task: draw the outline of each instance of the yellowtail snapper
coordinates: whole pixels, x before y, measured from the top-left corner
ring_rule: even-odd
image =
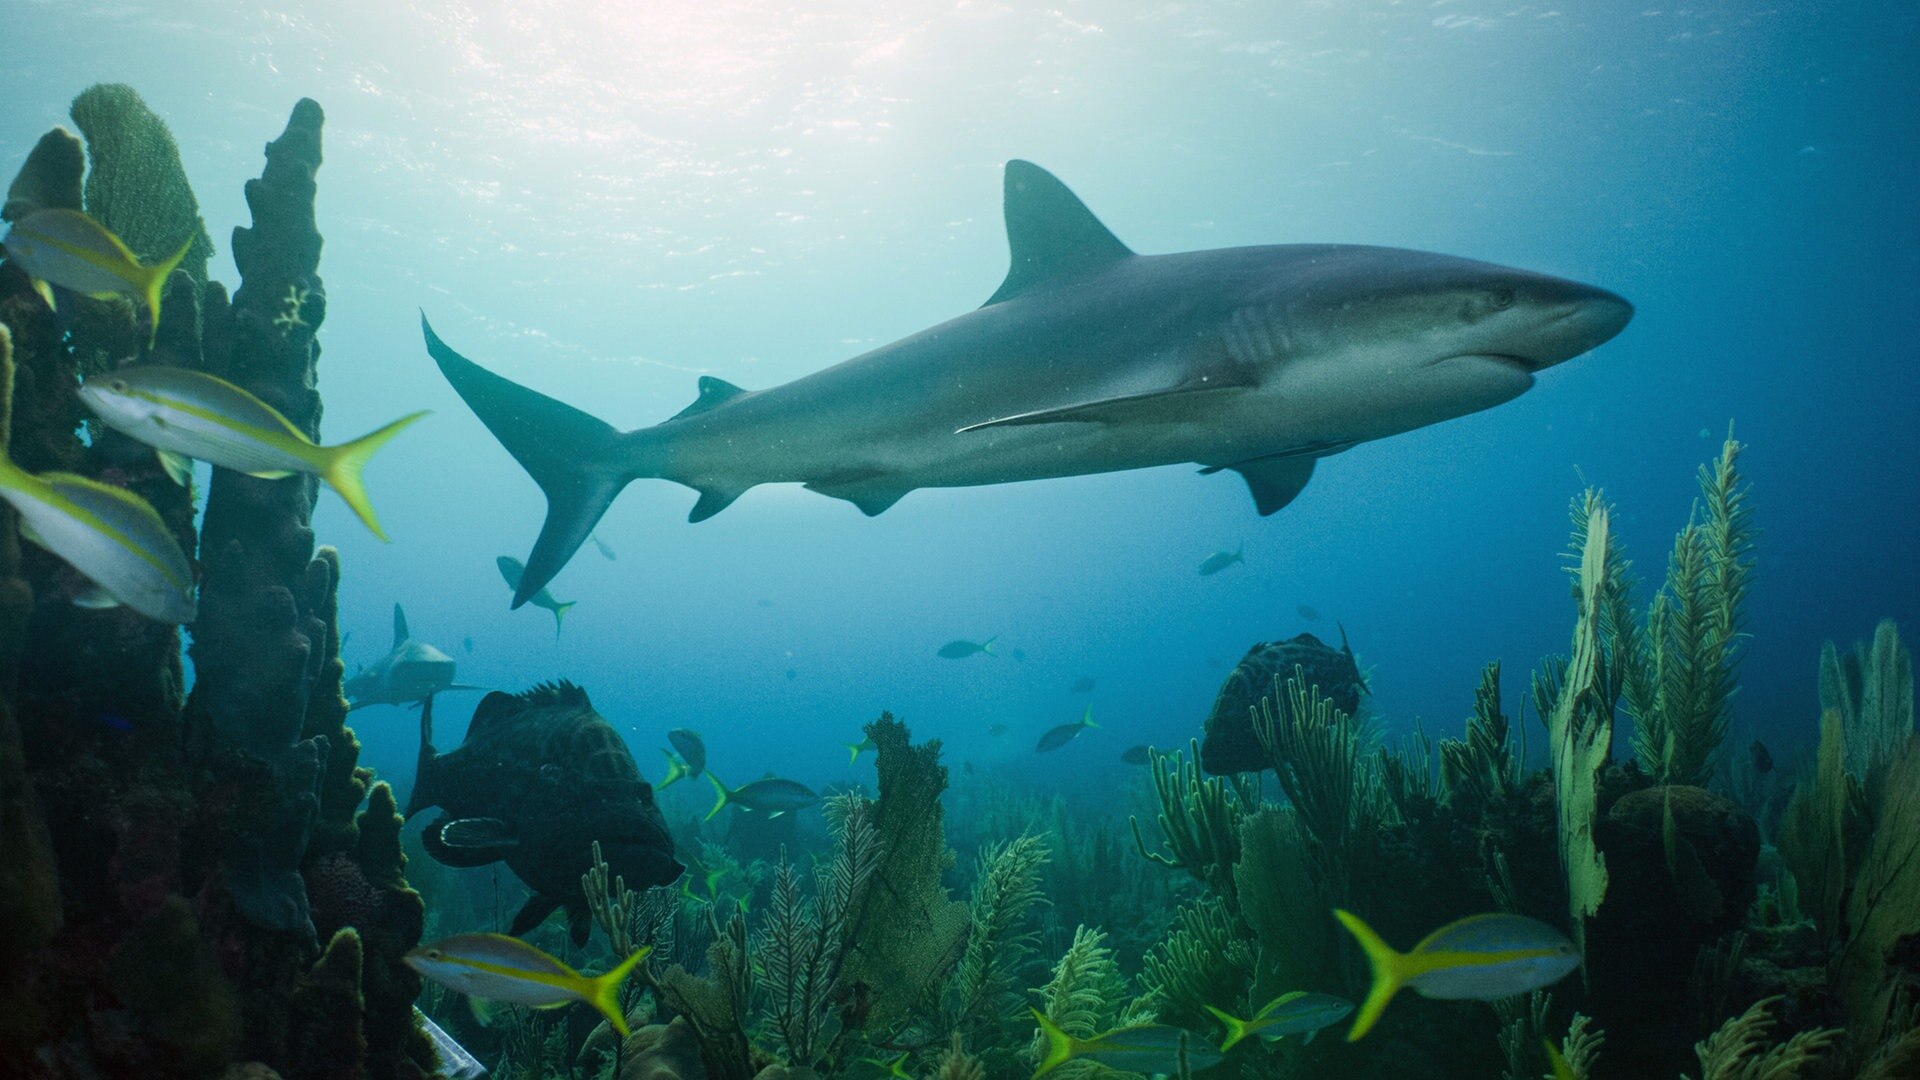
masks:
[[[565,614],[578,603],[577,601],[561,602],[556,600],[544,585],[529,601],[532,605],[551,611],[554,617],[556,641],[560,637],[562,621]],[[517,589],[524,572],[524,566],[518,559],[503,555],[496,558],[496,564],[503,578],[511,589]]]
[[[55,302],[48,283],[94,297],[129,295],[144,305],[150,318],[149,349],[157,333],[164,282],[189,252],[195,237],[191,234],[171,256],[151,265],[143,265],[120,238],[87,214],[71,209],[42,209],[15,221],[3,244],[8,257],[26,271],[51,309]]]
[[[662,780],[653,787],[656,792],[660,791],[687,777],[691,774],[685,762],[671,750],[661,747],[661,752],[666,758],[668,762],[668,770]]]
[[[73,601],[84,607],[110,607],[121,603],[148,618],[165,623],[191,623],[196,615],[195,582],[189,561],[160,517],[147,502],[125,490],[77,475],[57,472],[35,475],[18,468],[0,448],[0,496],[18,511],[20,535],[64,560],[97,587]]]
[[[753,781],[737,789],[730,789],[711,772],[704,773],[716,790],[717,800],[705,818],[711,819],[730,803],[749,811],[766,813],[771,817],[812,806],[819,801],[819,796],[810,789],[792,780],[774,777],[768,777]]]
[[[695,730],[681,728],[668,730],[667,739],[684,763],[688,777],[697,778],[704,771],[707,754],[702,738]]]
[[[1046,1054],[1033,1075],[1036,1079],[1070,1060],[1088,1060],[1125,1072],[1145,1074],[1177,1074],[1183,1061],[1187,1069],[1194,1072],[1210,1067],[1222,1060],[1222,1053],[1200,1036],[1172,1025],[1150,1024],[1117,1029],[1083,1040],[1067,1035],[1038,1010],[1031,1010],[1047,1042]]]
[[[1210,1005],[1204,1007],[1226,1027],[1227,1037],[1219,1047],[1223,1053],[1250,1035],[1269,1040],[1303,1034],[1303,1042],[1311,1042],[1318,1031],[1337,1023],[1353,1012],[1354,1004],[1342,998],[1321,993],[1294,991],[1275,998],[1248,1020],[1240,1020]]]
[[[1043,734],[1036,746],[1036,752],[1047,752],[1055,750],[1072,741],[1084,730],[1099,727],[1092,721],[1091,714],[1092,710],[1090,703],[1086,708],[1080,721],[1073,723],[1056,726]]]
[[[860,742],[844,744],[850,751],[850,763],[856,763],[861,753],[868,751],[873,751],[877,753],[877,746],[869,735]]]
[[[358,439],[332,447],[318,446],[274,408],[240,387],[213,376],[182,368],[151,366],[126,369],[87,381],[77,394],[109,426],[159,451],[176,479],[182,479],[186,461],[194,459],[267,480],[299,474],[315,475],[335,490],[374,535],[387,541],[362,485],[361,472],[373,453],[406,427],[428,414],[424,411],[412,413]]]
[[[461,993],[481,999],[537,1008],[556,1008],[583,1001],[600,1012],[623,1038],[630,1033],[618,1003],[618,989],[633,969],[652,949],[644,946],[607,973],[587,977],[539,949],[516,938],[498,934],[478,933],[459,935],[411,950],[403,961],[421,975]]]
[[[978,654],[994,655],[991,645],[998,635],[994,635],[978,643],[966,640],[954,640],[942,646],[937,653],[940,658],[955,659],[965,658]]]
[[[590,534],[589,538],[602,557],[610,561],[617,561],[617,554],[613,548],[598,537],[597,534]]]
[[[1372,966],[1373,983],[1347,1038],[1350,1043],[1364,1036],[1377,1021],[1393,996],[1403,987],[1411,987],[1429,998],[1491,1000],[1522,994],[1557,981],[1580,966],[1580,954],[1564,935],[1544,923],[1519,915],[1497,913],[1467,917],[1441,927],[1404,954],[1395,951],[1356,915],[1336,908],[1335,917],[1354,935]]]

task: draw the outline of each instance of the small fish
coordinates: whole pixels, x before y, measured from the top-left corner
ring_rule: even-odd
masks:
[[[474,642],[472,637],[468,636],[463,639],[463,646],[466,653],[471,654],[474,650]]]
[[[1009,730],[1008,726],[1003,723],[997,723],[990,726],[987,732],[989,736],[995,737],[1004,736]]]
[[[730,804],[736,805],[747,811],[766,812],[772,817],[816,805],[820,798],[812,790],[794,781],[775,777],[769,777],[753,781],[737,789],[729,789],[710,771],[704,773],[718,794],[715,804],[706,816],[709,820],[718,814],[721,809]]]
[[[1061,725],[1051,729],[1044,734],[1036,745],[1036,752],[1047,752],[1060,748],[1075,739],[1083,730],[1098,727],[1091,719],[1091,705],[1088,704],[1081,720],[1073,723]]]
[[[555,619],[556,641],[560,636],[563,617],[578,601],[558,602],[544,586],[528,602],[535,606],[551,611]],[[518,559],[503,555],[496,558],[496,564],[503,578],[511,589],[517,590],[525,567]]]
[[[617,552],[595,534],[590,534],[589,538],[601,556],[610,561],[617,561]]]
[[[1207,557],[1199,564],[1198,570],[1199,576],[1210,576],[1234,564],[1243,562],[1243,547],[1232,552],[1223,551],[1217,551]]]
[[[976,771],[974,763],[970,760],[963,760],[963,766],[964,772],[968,775],[974,775]]]
[[[73,600],[78,606],[98,608],[122,604],[148,618],[165,623],[191,623],[196,617],[195,583],[191,564],[160,516],[147,502],[127,490],[69,473],[31,474],[15,465],[0,446],[0,497],[19,513],[19,535],[64,560],[95,586]]]
[[[960,659],[979,654],[995,655],[990,644],[996,639],[997,635],[978,643],[965,640],[955,640],[943,645],[936,654],[941,658]]]
[[[164,283],[192,247],[193,234],[168,258],[144,267],[121,239],[97,221],[80,211],[68,209],[43,209],[16,220],[2,243],[9,258],[27,272],[50,307],[55,306],[47,282],[88,296],[129,295],[146,307],[150,322],[149,349],[156,338]]]
[[[770,608],[774,606],[772,601],[766,598],[762,598],[757,601],[757,606],[761,608]]]
[[[1121,755],[1121,759],[1124,763],[1134,765],[1144,765],[1149,763],[1151,750],[1148,745],[1142,744],[1130,748]]]
[[[1774,766],[1773,760],[1769,750],[1762,742],[1755,740],[1750,744],[1750,758],[1755,774],[1765,774],[1771,772]]]
[[[195,459],[258,478],[276,479],[299,474],[315,475],[333,489],[377,538],[387,540],[363,487],[361,473],[371,456],[391,438],[429,413],[416,411],[355,440],[329,447],[316,444],[279,412],[239,386],[213,376],[183,368],[146,365],[87,380],[76,393],[110,427],[160,452],[162,461],[176,481],[190,475],[190,461]]]
[[[1353,934],[1370,961],[1374,981],[1346,1041],[1355,1042],[1372,1028],[1392,998],[1401,988],[1410,986],[1429,998],[1491,1000],[1522,994],[1557,981],[1581,965],[1579,952],[1564,935],[1544,923],[1518,915],[1497,913],[1471,916],[1440,927],[1405,954],[1396,952],[1356,915],[1336,908],[1333,915]]]
[[[692,729],[677,728],[669,730],[666,737],[686,766],[688,777],[697,778],[705,769],[707,754],[702,737]]]
[[[850,763],[857,762],[859,756],[862,752],[869,751],[877,752],[877,746],[870,736],[857,743],[842,744],[850,750]]]
[[[1095,681],[1092,677],[1080,676],[1069,689],[1070,694],[1092,693],[1095,688]]]
[[[905,1080],[914,1080],[913,1075],[905,1070],[905,1064],[910,1056],[910,1052],[904,1052],[890,1060],[875,1058],[861,1058],[860,1061],[874,1070],[874,1075]]]
[[[1144,1074],[1174,1074],[1180,1072],[1183,1062],[1188,1072],[1198,1072],[1222,1061],[1222,1053],[1200,1036],[1170,1025],[1151,1024],[1115,1029],[1085,1040],[1075,1038],[1062,1031],[1043,1013],[1030,1009],[1044,1034],[1047,1046],[1044,1057],[1033,1075],[1036,1079],[1070,1060],[1081,1059],[1093,1061],[1121,1071]]]
[[[421,975],[458,992],[481,999],[540,1008],[554,1008],[581,1001],[597,1009],[623,1038],[630,1034],[618,1001],[618,990],[635,966],[648,955],[652,947],[642,947],[606,974],[586,977],[552,956],[517,938],[496,934],[480,933],[459,935],[413,949],[403,957],[404,962]]]
[[[796,680],[798,674],[797,669],[791,668],[785,670],[785,678],[790,681]]]
[[[1027,657],[1023,648],[1015,648],[1011,650],[1010,655],[1016,662],[1024,663]]]
[[[656,793],[689,776],[690,772],[688,767],[682,759],[672,751],[661,747],[661,752],[668,760],[668,771],[664,778],[653,787]]]
[[[1305,1035],[1303,1042],[1311,1042],[1318,1031],[1337,1023],[1353,1012],[1353,1002],[1327,994],[1293,991],[1275,998],[1250,1019],[1243,1021],[1209,1005],[1204,1007],[1225,1025],[1229,1037],[1219,1046],[1223,1054],[1251,1034],[1271,1041],[1294,1035]]]
[[[1317,622],[1321,620],[1322,616],[1314,607],[1303,604],[1296,607],[1296,613],[1305,619],[1311,622]]]

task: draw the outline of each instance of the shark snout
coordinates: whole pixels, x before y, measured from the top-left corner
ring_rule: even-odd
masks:
[[[1590,351],[1621,333],[1635,313],[1631,302],[1607,290],[1570,281],[1555,281],[1529,300],[1532,318],[1515,334],[1507,353],[1536,371],[1570,360]]]

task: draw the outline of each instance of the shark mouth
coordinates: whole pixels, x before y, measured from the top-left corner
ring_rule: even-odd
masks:
[[[1429,367],[1455,361],[1484,361],[1500,366],[1510,367],[1526,374],[1531,375],[1543,369],[1546,365],[1517,354],[1474,352],[1439,357],[1428,363]]]

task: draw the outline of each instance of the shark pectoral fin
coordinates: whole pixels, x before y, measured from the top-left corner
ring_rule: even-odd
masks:
[[[956,434],[994,427],[1057,423],[1112,423],[1153,419],[1154,412],[1174,403],[1198,405],[1207,397],[1244,389],[1248,384],[1233,379],[1211,378],[1203,382],[1189,383],[1166,389],[1096,400],[991,419],[958,428]]]
[[[731,505],[746,489],[728,489],[711,487],[698,489],[700,494],[688,517],[689,523],[698,523],[712,517]]]
[[[805,483],[807,489],[830,497],[852,502],[865,516],[876,516],[888,509],[913,489],[901,486],[897,478],[876,470],[837,475]]]
[[[1262,516],[1271,515],[1289,504],[1307,484],[1313,473],[1316,457],[1279,456],[1256,459],[1227,466],[1243,476],[1254,499],[1258,513]]]
[[[464,818],[446,822],[440,826],[439,834],[441,842],[449,848],[470,849],[518,846],[521,840],[506,822],[497,818]]]

